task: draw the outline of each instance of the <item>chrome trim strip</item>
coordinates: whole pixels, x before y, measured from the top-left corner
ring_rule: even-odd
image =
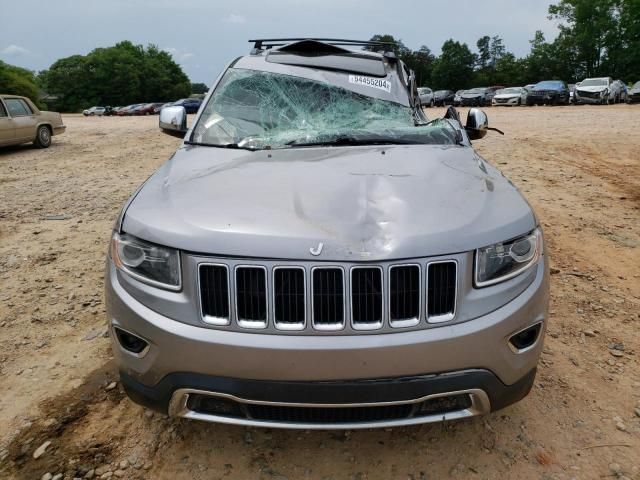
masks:
[[[207,324],[219,326],[228,326],[231,322],[231,285],[228,265],[219,263],[210,263],[204,262],[197,265],[197,293],[199,301],[199,308],[201,319]],[[200,270],[202,266],[208,266],[221,267],[225,268],[227,275],[227,296],[228,310],[229,314],[227,318],[208,316],[204,314],[202,304],[202,292],[200,282]]]
[[[277,329],[290,331],[303,330],[306,328],[307,322],[307,283],[306,278],[307,276],[305,267],[299,266],[286,266],[280,265],[272,268],[272,284],[271,293],[273,308],[273,315],[274,325]],[[303,284],[304,306],[303,310],[304,312],[304,318],[302,323],[279,323],[276,314],[276,300],[275,277],[276,271],[281,269],[296,270],[302,270],[303,274]]]
[[[235,318],[238,326],[249,329],[264,329],[268,327],[269,313],[269,296],[268,289],[269,291],[268,273],[267,268],[261,265],[239,264],[234,267],[234,279],[235,311]],[[238,311],[237,276],[237,271],[239,268],[258,269],[264,271],[265,289],[265,298],[266,306],[265,321],[260,320],[240,319]]]
[[[183,388],[175,391],[170,400],[168,412],[170,416],[213,422],[239,425],[278,428],[321,430],[330,429],[359,429],[387,427],[439,422],[470,417],[489,413],[491,409],[490,401],[486,393],[480,389],[469,389],[429,395],[415,399],[403,401],[344,404],[316,404],[258,401],[239,398],[229,394],[205,391],[195,389]],[[445,413],[400,419],[355,423],[308,423],[265,421],[201,413],[190,410],[187,405],[190,394],[195,394],[211,396],[222,398],[240,403],[275,406],[317,408],[346,408],[413,404],[437,398],[463,394],[470,394],[472,405],[468,408]]]
[[[427,323],[434,324],[447,322],[453,320],[457,311],[458,293],[460,288],[459,281],[459,274],[458,261],[453,259],[449,259],[447,260],[443,260],[428,262],[426,266],[425,293],[425,315]],[[429,316],[428,304],[429,270],[431,265],[442,264],[445,263],[453,263],[455,266],[455,286],[453,312],[442,315]]]
[[[311,287],[311,323],[314,330],[323,331],[336,331],[344,329],[346,325],[345,319],[347,314],[347,304],[346,300],[348,295],[344,267],[337,265],[315,266],[311,268],[311,277],[310,281]],[[314,316],[314,287],[313,272],[316,270],[324,270],[333,269],[339,269],[342,273],[341,277],[343,290],[343,318],[340,323],[322,324],[316,324]]]
[[[411,327],[417,325],[422,317],[422,295],[423,291],[422,284],[423,284],[422,277],[422,269],[420,264],[416,263],[411,263],[407,264],[398,264],[390,265],[388,269],[388,280],[387,284],[388,296],[388,313],[389,325],[393,328],[402,328]],[[394,268],[403,267],[412,267],[414,266],[418,268],[418,315],[416,318],[412,318],[393,320],[391,317],[391,272]]]
[[[351,327],[355,330],[376,330],[382,328],[385,318],[385,276],[383,267],[379,265],[358,265],[350,267],[349,288],[349,297],[350,315]],[[359,269],[377,269],[380,271],[381,285],[382,290],[381,295],[381,318],[379,322],[371,323],[356,323],[353,318],[353,272]]]
[[[540,320],[528,326],[510,334],[506,338],[507,344],[511,351],[515,354],[522,354],[527,352],[535,348],[538,344],[543,335],[542,334],[544,330],[544,321]],[[527,347],[522,349],[518,349],[509,341],[512,337],[539,324],[541,327],[534,343]]]

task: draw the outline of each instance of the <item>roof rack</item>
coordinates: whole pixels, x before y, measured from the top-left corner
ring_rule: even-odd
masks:
[[[391,47],[395,46],[395,43],[391,42],[368,41],[343,39],[321,38],[277,38],[275,39],[257,39],[249,40],[250,43],[254,43],[254,49],[258,50],[269,49],[286,45],[291,42],[312,41],[320,42],[336,46],[387,46]]]

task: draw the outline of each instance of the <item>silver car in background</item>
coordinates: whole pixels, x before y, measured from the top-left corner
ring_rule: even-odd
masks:
[[[172,416],[243,425],[312,429],[388,427],[463,418],[496,411],[525,397],[533,385],[546,327],[549,295],[549,265],[539,220],[516,187],[473,149],[471,141],[482,139],[489,129],[486,114],[471,108],[464,126],[457,111],[450,107],[443,117],[429,121],[422,111],[413,73],[394,55],[350,50],[364,42],[291,39],[255,41],[251,54],[234,60],[214,83],[189,129],[183,106],[164,107],[159,116],[162,130],[185,139],[172,157],[136,191],[122,209],[114,227],[106,267],[106,307],[113,348],[124,388],[133,401]]]
[[[434,108],[435,102],[434,93],[432,89],[427,87],[418,87],[418,92],[420,103],[423,107]]]

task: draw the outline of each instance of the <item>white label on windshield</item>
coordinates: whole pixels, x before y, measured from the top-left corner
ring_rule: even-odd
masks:
[[[370,77],[355,75],[349,75],[349,83],[359,85],[380,89],[390,93],[391,89],[391,83],[388,79]]]

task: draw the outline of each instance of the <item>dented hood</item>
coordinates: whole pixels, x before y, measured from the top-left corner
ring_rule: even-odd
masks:
[[[469,147],[457,146],[398,145],[379,147],[328,147],[251,151],[192,146],[184,146],[146,182],[125,213],[123,230],[146,240],[188,251],[217,255],[338,261],[362,261],[418,257],[461,252],[518,236],[535,228],[535,219],[529,206],[514,186]],[[322,254],[317,257],[310,256],[310,248],[316,249],[323,242]]]

